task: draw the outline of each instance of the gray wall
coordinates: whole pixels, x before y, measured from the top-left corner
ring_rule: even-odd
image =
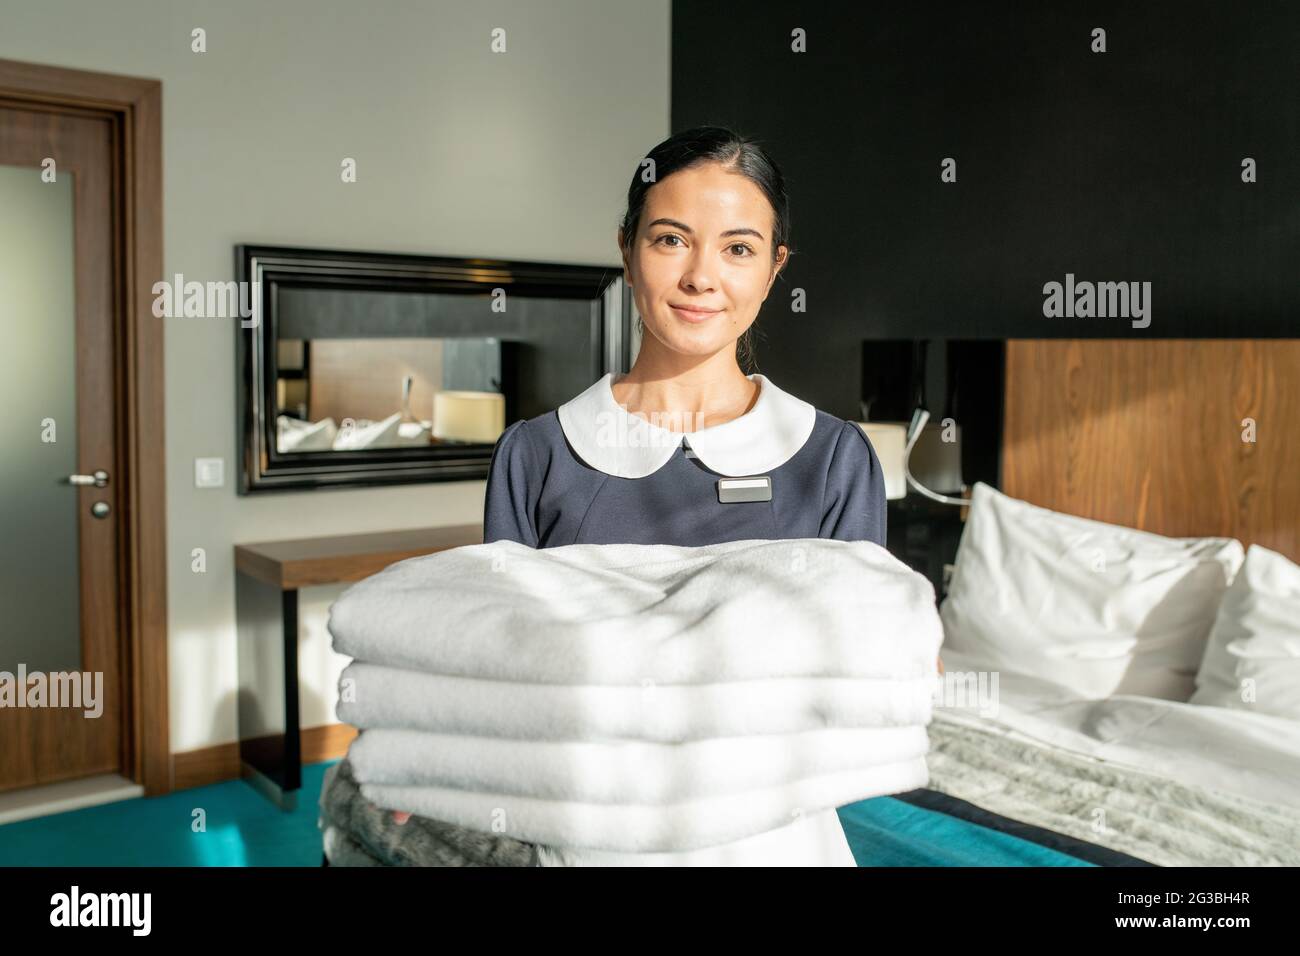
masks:
[[[162,79],[164,85],[165,271],[201,281],[233,279],[233,245],[241,242],[618,265],[615,235],[625,190],[641,156],[668,133],[669,0],[355,3],[348,0],[113,0],[0,0],[0,58]],[[168,319],[166,329],[171,745],[177,752],[236,740],[233,543],[468,522],[482,519],[482,481],[238,498],[234,491],[235,420],[233,319]],[[337,674],[345,660],[330,651],[324,622],[328,605],[341,589],[316,587],[303,593],[300,651],[304,727],[332,722]],[[196,490],[193,477],[196,456],[226,459],[226,487]],[[358,182],[342,184],[339,165],[345,156],[358,161]],[[507,53],[489,52],[490,30],[506,28]],[[206,29],[207,53],[191,53],[191,30]],[[207,573],[191,571],[191,552],[206,549]]]

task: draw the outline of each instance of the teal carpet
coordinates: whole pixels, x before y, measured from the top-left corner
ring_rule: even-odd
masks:
[[[296,810],[283,812],[241,779],[183,790],[165,796],[131,799],[0,826],[0,866],[237,866],[320,866],[322,852],[321,835],[317,825],[319,795],[324,774],[333,761],[304,766]],[[196,810],[204,811],[206,829],[198,829]]]
[[[244,781],[231,781],[154,798],[128,800],[0,826],[0,866],[320,866],[322,840],[317,825],[318,802],[324,771],[337,760],[305,766],[297,810],[283,813]],[[875,797],[839,809],[838,814],[859,866],[1065,866],[1092,865],[1033,843],[889,797]],[[199,830],[197,810],[203,810],[206,826]]]

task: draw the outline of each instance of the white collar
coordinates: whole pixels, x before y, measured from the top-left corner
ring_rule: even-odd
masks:
[[[750,411],[727,422],[691,432],[671,431],[632,414],[615,400],[612,390],[614,374],[609,372],[583,392],[557,409],[560,426],[577,455],[590,466],[615,477],[640,478],[654,473],[668,461],[685,440],[692,451],[710,470],[726,476],[747,476],[763,474],[785,463],[805,445],[815,425],[815,406],[783,391],[759,372],[745,377],[760,384],[759,397]]]

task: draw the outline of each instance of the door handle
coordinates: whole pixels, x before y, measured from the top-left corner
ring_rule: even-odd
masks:
[[[74,474],[67,476],[64,480],[67,484],[74,485],[92,485],[96,487],[103,487],[107,485],[109,480],[109,476],[107,472],[103,470],[97,470],[91,475]]]

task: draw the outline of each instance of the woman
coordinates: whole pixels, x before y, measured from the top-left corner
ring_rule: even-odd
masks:
[[[733,540],[815,537],[885,542],[885,488],[881,467],[863,430],[785,392],[760,373],[743,374],[738,359],[752,360],[752,326],[789,254],[789,218],[785,189],[779,169],[759,146],[723,128],[703,127],[676,134],[649,153],[654,181],[634,175],[617,241],[642,323],[642,344],[631,371],[617,378],[610,373],[555,411],[510,425],[499,439],[492,459],[485,508],[485,542],[508,538],[537,548],[586,543],[638,543],[698,546]],[[759,495],[770,500],[728,501],[731,477],[767,476]]]
[[[724,128],[701,127],[679,133],[655,147],[632,180],[617,241],[642,324],[642,343],[632,369],[622,377],[608,374],[557,410],[509,425],[498,441],[491,462],[485,508],[485,543],[507,538],[537,548],[584,543],[633,543],[699,546],[734,540],[812,538],[885,542],[886,500],[882,468],[863,430],[780,389],[762,374],[741,372],[740,358],[752,365],[752,324],[790,254],[788,204],[781,172],[760,146]],[[810,860],[806,827],[794,854],[766,842],[770,862],[797,857],[799,862],[854,863],[833,809],[817,815],[815,840],[822,844]],[[762,477],[755,492],[729,482],[737,477]]]

